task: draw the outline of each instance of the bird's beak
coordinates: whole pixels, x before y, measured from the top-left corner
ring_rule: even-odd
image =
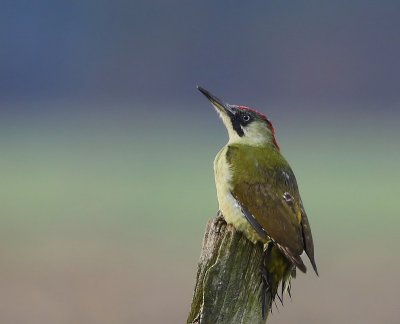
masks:
[[[227,103],[224,102],[220,99],[211,94],[210,92],[199,86],[197,86],[197,89],[210,100],[213,105],[219,112],[224,113],[231,117],[231,116],[235,115],[235,111],[231,108],[233,107]]]

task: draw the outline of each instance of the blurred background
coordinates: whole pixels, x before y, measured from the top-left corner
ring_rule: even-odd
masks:
[[[292,299],[272,315],[268,323],[399,323],[400,262],[397,257],[399,244],[400,118],[400,3],[396,1],[224,1],[95,1],[1,1],[0,22],[0,323],[184,323],[188,314],[205,225],[217,210],[212,164],[215,154],[227,141],[226,132],[210,104],[195,88],[198,83],[230,103],[249,105],[262,111],[273,121],[283,153],[294,169],[313,231],[320,276],[300,274],[293,284]]]

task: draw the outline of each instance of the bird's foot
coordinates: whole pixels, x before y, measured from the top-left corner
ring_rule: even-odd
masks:
[[[222,211],[218,211],[217,216],[214,221],[215,232],[220,234],[222,227],[227,225],[227,223],[224,218],[221,212]]]

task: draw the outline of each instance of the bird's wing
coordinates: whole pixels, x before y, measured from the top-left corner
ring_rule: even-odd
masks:
[[[304,250],[304,243],[301,224],[298,219],[295,211],[283,198],[277,196],[269,186],[264,183],[249,183],[243,182],[233,187],[232,194],[237,201],[242,210],[243,214],[256,231],[262,237],[262,233],[273,241],[286,256],[301,270],[305,272],[306,268],[300,257]]]
[[[263,163],[259,163],[255,166],[256,170],[251,170],[251,163],[245,173],[241,174],[240,181],[235,181],[231,192],[241,208],[246,218],[261,238],[266,237],[270,238],[278,247],[284,255],[296,265],[301,271],[305,272],[306,268],[300,256],[305,250],[316,272],[316,265],[315,267],[313,244],[311,232],[307,217],[304,210],[298,190],[296,179],[290,167],[282,157],[282,163],[276,163],[273,168],[263,166]],[[245,175],[252,173],[251,177]],[[253,175],[257,172],[257,176]]]

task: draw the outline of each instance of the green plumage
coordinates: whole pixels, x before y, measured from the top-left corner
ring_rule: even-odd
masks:
[[[228,146],[226,153],[226,160],[232,171],[232,195],[245,207],[270,238],[290,260],[304,272],[306,269],[300,257],[304,250],[308,254],[314,267],[313,243],[311,233],[298,189],[295,177],[288,163],[275,146],[271,145],[260,147],[241,144],[233,144]],[[259,241],[268,242],[260,236]]]
[[[306,268],[300,256],[305,250],[309,257],[316,272],[311,232],[307,218],[302,204],[295,177],[288,163],[274,145],[268,145],[261,147],[239,144],[232,144],[227,147],[225,159],[232,171],[231,188],[232,195],[240,204],[244,212],[250,214],[248,224],[251,228],[254,217],[257,230],[261,230],[258,240],[269,244],[269,252],[265,261],[265,278],[268,288],[265,292],[263,304],[270,305],[278,292],[279,283],[282,285],[282,293],[290,284],[290,280],[295,274],[295,265],[305,273]]]

